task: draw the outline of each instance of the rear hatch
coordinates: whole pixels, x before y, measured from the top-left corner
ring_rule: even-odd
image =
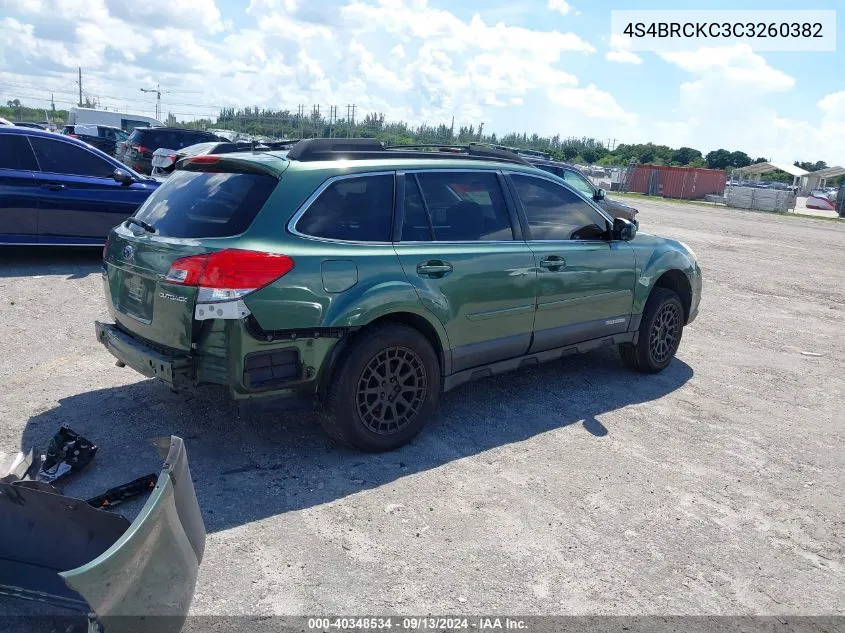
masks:
[[[277,171],[239,159],[224,160],[210,155],[189,159],[198,162],[175,171],[145,202],[130,219],[112,230],[104,250],[105,285],[113,310],[113,318],[122,330],[165,351],[188,351],[199,332],[199,323],[194,320],[196,304],[240,298],[246,285],[260,283],[250,271],[259,266],[258,277],[265,278],[281,269],[274,255],[236,249],[237,237],[248,228],[278,183],[283,166]],[[273,261],[256,261],[266,257]]]

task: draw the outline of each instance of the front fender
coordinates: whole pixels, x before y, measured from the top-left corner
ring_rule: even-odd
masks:
[[[645,240],[640,240],[640,234],[630,243],[635,249],[637,280],[634,291],[633,314],[641,314],[648,298],[657,281],[665,273],[671,270],[679,270],[685,274],[694,294],[696,286],[694,281],[698,274],[698,269],[694,259],[687,252],[683,245],[673,240],[654,238],[644,234]],[[698,303],[693,295],[693,304]]]

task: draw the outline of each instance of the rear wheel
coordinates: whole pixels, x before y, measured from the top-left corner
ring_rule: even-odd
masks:
[[[682,337],[684,316],[683,306],[677,293],[667,288],[658,287],[653,290],[646,303],[639,329],[639,335],[637,344],[624,344],[619,346],[620,355],[625,365],[631,369],[645,373],[658,373],[670,364],[676,353]]]
[[[432,416],[439,400],[440,382],[440,369],[436,354],[428,340],[415,329],[401,324],[387,324],[365,332],[354,342],[331,379],[325,391],[320,414],[321,424],[330,436],[354,448],[369,452],[377,452],[395,449],[405,444],[418,434]]]

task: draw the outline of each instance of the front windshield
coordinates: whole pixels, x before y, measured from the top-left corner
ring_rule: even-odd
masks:
[[[580,193],[588,198],[592,198],[596,190],[594,186],[585,178],[576,172],[566,168],[563,173],[563,177],[566,182]]]

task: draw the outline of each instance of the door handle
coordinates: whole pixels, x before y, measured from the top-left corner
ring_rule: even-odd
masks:
[[[42,184],[40,187],[51,191],[61,191],[66,189],[66,186],[64,184],[52,183]]]
[[[540,261],[540,266],[555,271],[566,266],[566,261],[563,257],[556,255],[551,255]]]
[[[451,264],[437,260],[424,262],[417,265],[417,274],[421,276],[426,276],[436,278],[444,276],[452,272],[453,268]]]

